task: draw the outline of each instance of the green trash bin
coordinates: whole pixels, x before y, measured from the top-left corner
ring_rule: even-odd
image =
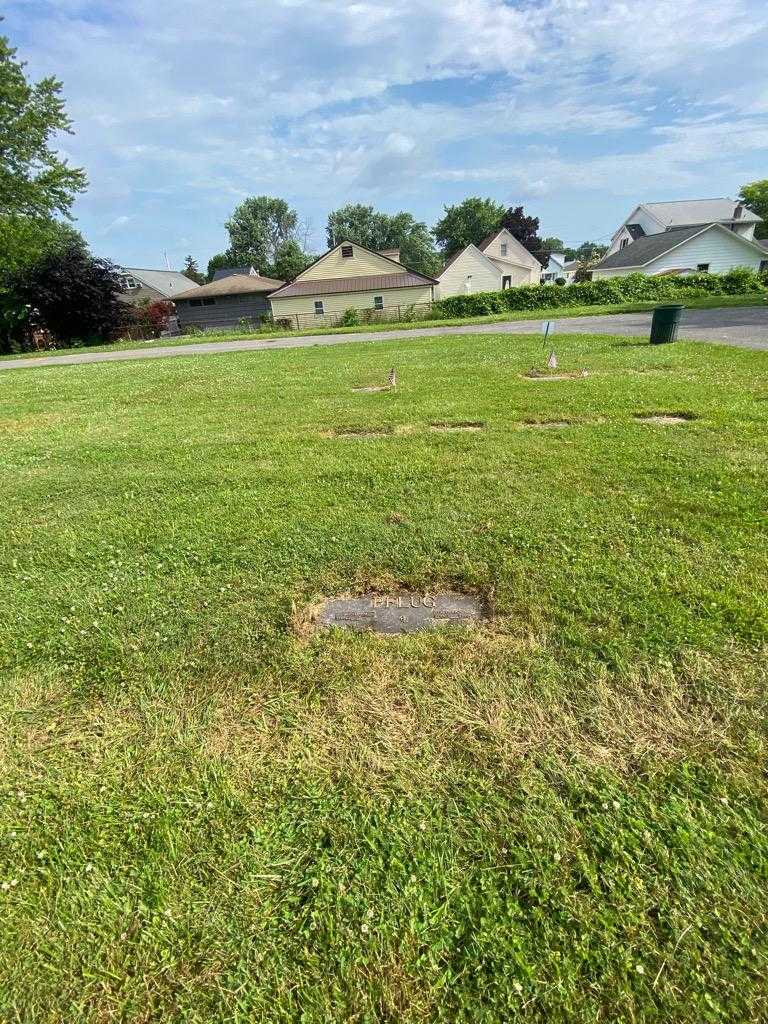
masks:
[[[670,304],[656,307],[653,314],[650,338],[650,344],[670,343],[676,340],[684,306],[680,304]]]

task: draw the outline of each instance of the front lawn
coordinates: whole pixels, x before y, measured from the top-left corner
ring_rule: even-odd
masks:
[[[0,616],[0,1019],[17,1022],[361,1022],[756,1022],[766,1019],[768,819],[765,773],[767,660],[766,355],[722,346],[652,346],[601,335],[558,338],[560,369],[590,373],[555,383],[520,376],[547,357],[541,338],[493,334],[52,368],[3,377]],[[389,586],[481,590],[496,607],[491,625],[398,637],[297,630],[303,610],[320,596]],[[397,389],[363,394],[352,388],[384,383],[390,365],[397,369]],[[480,431],[438,432],[429,424],[479,422]],[[634,418],[681,413],[684,422],[666,426]]]

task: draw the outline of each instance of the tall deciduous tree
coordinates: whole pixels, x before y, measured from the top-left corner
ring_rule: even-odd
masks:
[[[444,207],[444,215],[434,226],[433,233],[445,258],[449,257],[469,244],[477,244],[500,226],[505,213],[504,206],[489,198],[471,197],[458,204]]]
[[[542,239],[538,237],[539,219],[535,217],[526,215],[522,206],[508,208],[505,212],[501,223],[531,254],[545,264],[548,259],[548,255],[545,251]]]
[[[85,242],[77,230],[67,223],[47,217],[31,217],[14,216],[0,218],[0,281],[6,275],[15,273],[40,259],[45,252],[52,251],[72,242],[85,246]]]
[[[237,207],[225,225],[230,235],[230,250],[237,264],[252,264],[262,272],[274,264],[281,246],[294,238],[298,221],[297,215],[283,199],[265,196],[248,197]]]
[[[572,254],[568,259],[575,259],[587,263],[592,263],[602,258],[608,250],[608,246],[600,243],[590,241],[586,241],[575,249],[571,250]]]
[[[752,211],[762,218],[763,223],[755,226],[755,237],[762,239],[768,238],[768,178],[746,184],[740,189],[739,197]]]
[[[24,64],[16,59],[16,53],[5,36],[0,36],[0,217],[24,216],[48,217],[55,212],[68,213],[76,194],[87,186],[84,170],[71,167],[51,148],[52,138],[58,132],[71,132],[71,122],[66,114],[61,93],[61,83],[52,77],[47,77],[34,84],[28,82],[24,73]]]
[[[348,240],[376,251],[395,249],[400,250],[400,260],[406,267],[427,275],[435,274],[439,261],[426,223],[416,221],[410,213],[402,211],[392,215],[377,211],[373,207],[360,204],[349,204],[329,214],[326,231],[328,245],[332,246],[344,240]]]
[[[296,240],[291,239],[283,244],[279,249],[274,262],[271,267],[267,268],[268,276],[288,282],[292,281],[312,262],[312,258],[306,254]]]
[[[212,281],[216,270],[232,267],[237,265],[237,256],[230,250],[226,250],[225,252],[216,254],[208,261],[206,279],[208,283]]]

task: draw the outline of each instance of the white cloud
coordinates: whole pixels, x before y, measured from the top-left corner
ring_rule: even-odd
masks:
[[[61,77],[77,134],[66,142],[73,162],[85,164],[92,186],[78,207],[83,222],[117,231],[121,217],[131,215],[138,235],[187,237],[190,219],[209,248],[223,244],[222,222],[237,199],[253,192],[276,192],[317,212],[350,198],[384,197],[390,202],[433,207],[442,200],[441,185],[495,185],[498,193],[550,197],[562,190],[662,196],[686,188],[721,193],[723,179],[753,168],[766,143],[764,62],[768,9],[756,0],[634,0],[543,0],[538,4],[483,0],[260,0],[133,1],[129,6],[71,0],[9,0],[5,26],[35,75],[54,73]]]

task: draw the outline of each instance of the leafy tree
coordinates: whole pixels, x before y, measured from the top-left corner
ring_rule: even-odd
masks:
[[[573,259],[588,263],[592,263],[602,258],[608,250],[608,246],[594,242],[588,241],[583,243],[573,251],[573,255],[568,258]]]
[[[751,210],[764,220],[761,224],[756,225],[755,232],[755,237],[761,239],[768,238],[768,179],[763,179],[744,185],[740,190],[739,197]]]
[[[522,206],[508,208],[505,212],[501,223],[531,254],[544,263],[548,262],[548,253],[545,249],[542,239],[538,238],[539,219],[535,217],[526,215]]]
[[[505,213],[504,206],[489,198],[469,197],[459,204],[444,207],[444,215],[434,226],[433,233],[446,259],[470,243],[477,244],[488,235],[500,227]]]
[[[225,252],[214,255],[208,262],[206,280],[208,282],[212,281],[216,270],[231,267],[237,265],[237,258],[231,250],[226,250]]]
[[[542,251],[560,253],[564,253],[566,248],[565,244],[561,239],[556,236],[549,236],[541,240]]]
[[[74,241],[85,247],[84,239],[70,224],[47,217],[10,216],[0,218],[0,278],[8,274],[14,273],[36,261],[46,252],[51,251]]]
[[[298,220],[296,212],[282,199],[265,196],[248,197],[237,207],[225,225],[230,235],[230,251],[235,257],[235,264],[251,264],[261,271],[273,265],[282,245],[295,237]]]
[[[72,241],[42,256],[39,261],[11,277],[8,287],[20,300],[39,312],[39,318],[59,341],[68,347],[77,338],[91,345],[109,339],[128,319],[126,304],[120,300],[119,269],[108,261],[94,258],[80,242]]]
[[[285,281],[293,281],[301,272],[307,268],[312,261],[312,257],[308,256],[301,248],[296,240],[291,239],[283,243],[278,251],[273,265],[268,268],[268,276]]]
[[[425,223],[416,221],[412,214],[402,211],[392,215],[377,211],[373,207],[360,204],[350,204],[329,213],[326,231],[329,247],[343,240],[349,240],[372,250],[399,249],[401,262],[407,267],[429,276],[436,272],[439,262],[428,227]]]
[[[185,259],[184,269],[182,270],[182,274],[192,281],[200,285],[205,284],[205,277],[200,273],[197,261],[189,254]]]
[[[19,216],[48,217],[55,212],[68,213],[76,194],[86,188],[86,176],[82,169],[72,168],[50,148],[51,137],[57,132],[71,133],[71,122],[66,114],[61,94],[61,83],[52,77],[47,77],[35,84],[29,84],[24,73],[24,64],[16,60],[16,50],[10,47],[7,37],[0,36],[0,217]]]

